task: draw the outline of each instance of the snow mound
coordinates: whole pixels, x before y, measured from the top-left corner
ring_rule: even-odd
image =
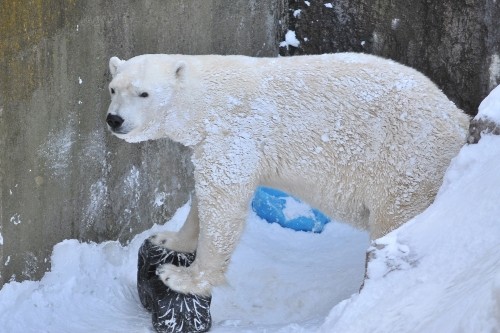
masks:
[[[477,143],[482,136],[489,134],[500,135],[500,86],[497,86],[481,103],[478,110],[478,114],[471,121],[469,129],[469,135],[467,139],[467,143]]]
[[[266,222],[250,211],[245,232],[233,256],[227,274],[227,285],[214,289],[212,311],[214,325],[211,332],[232,332],[236,331],[261,332],[300,332],[318,327],[333,305],[357,292],[363,280],[365,252],[369,245],[368,234],[332,220],[320,234],[299,232]],[[97,332],[101,333],[154,332],[151,322],[151,315],[141,306],[136,290],[137,252],[144,239],[157,232],[178,230],[186,218],[190,207],[186,203],[169,222],[161,226],[156,225],[151,229],[136,236],[128,246],[121,246],[118,242],[112,241],[99,244],[67,240],[55,245],[52,257],[52,269],[39,282],[7,283],[0,292],[0,320],[3,332],[16,333],[26,332],[75,333]]]
[[[369,277],[360,293],[334,307],[319,332],[385,332],[498,332],[500,328],[500,294],[499,290],[500,272],[500,173],[498,167],[500,160],[500,136],[486,136],[476,145],[465,146],[449,167],[443,187],[435,201],[427,210],[403,226],[374,243],[372,260],[368,266]]]
[[[483,100],[479,106],[478,110],[478,114],[475,118],[477,119],[480,118],[484,119],[485,118],[494,122],[500,125],[500,86],[498,86],[492,90],[488,96]]]

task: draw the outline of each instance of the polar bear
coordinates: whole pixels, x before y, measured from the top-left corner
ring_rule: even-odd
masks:
[[[193,149],[195,191],[191,212],[180,232],[159,234],[152,238],[153,243],[181,252],[196,252],[196,259],[190,267],[164,265],[158,269],[159,276],[168,287],[183,294],[209,295],[213,287],[224,282],[224,274],[243,229],[250,201],[257,186],[268,186],[280,189],[299,197],[334,218],[369,231],[373,239],[385,234],[421,212],[432,203],[449,163],[466,141],[469,118],[460,110],[423,74],[395,62],[366,54],[341,53],[337,54],[273,58],[210,55],[196,56],[154,54],[137,56],[126,61],[113,57],[109,62],[112,79],[109,85],[111,100],[106,121],[114,135],[131,143],[167,137]]]

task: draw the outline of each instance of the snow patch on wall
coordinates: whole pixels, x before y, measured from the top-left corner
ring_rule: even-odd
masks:
[[[297,39],[295,31],[289,30],[288,30],[285,36],[285,40],[281,42],[279,46],[288,48],[289,46],[298,47],[299,47],[300,43],[301,42]]]
[[[35,254],[31,252],[28,252],[24,254],[23,258],[25,266],[24,267],[21,273],[22,275],[23,276],[29,279],[33,279],[38,269],[38,259]]]
[[[105,132],[99,129],[97,129],[78,139],[81,143],[81,147],[83,148],[83,153],[80,157],[80,162],[87,167],[96,168],[100,168],[101,172],[105,174],[109,172],[111,167],[109,163],[107,163],[107,157],[112,153],[107,150],[105,144]]]
[[[372,35],[373,45],[373,49],[375,53],[380,52],[383,44],[383,38],[380,34],[375,31],[374,31]]]
[[[104,179],[100,179],[90,186],[90,201],[86,209],[85,220],[85,224],[87,227],[91,225],[95,222],[96,217],[98,217],[101,213],[103,211],[108,193],[108,189],[106,183]]]
[[[400,19],[398,18],[394,18],[393,20],[392,18],[391,24],[391,28],[392,30],[396,30],[399,27],[400,23]]]
[[[123,188],[123,199],[126,200],[127,204],[121,213],[120,224],[121,222],[121,230],[119,236],[124,232],[132,232],[131,227],[127,230],[134,216],[140,219],[140,217],[136,216],[134,212],[139,205],[140,197],[141,199],[140,180],[140,171],[134,164],[131,168],[124,180],[122,190]]]
[[[493,54],[491,58],[491,61],[489,69],[490,78],[489,81],[489,89],[491,90],[495,88],[497,86],[500,79],[500,58],[498,54]]]
[[[19,225],[22,221],[21,222],[20,214],[16,213],[10,218],[10,222],[15,225]]]
[[[55,178],[60,178],[65,179],[68,175],[68,171],[71,159],[71,151],[75,134],[73,129],[69,127],[57,133],[53,133],[49,134],[48,139],[41,147],[39,150],[39,156],[47,161],[46,166],[50,171],[52,176]]]
[[[130,171],[125,180],[125,186],[126,184],[125,190],[129,189],[133,190],[139,187],[139,177],[140,173],[138,168],[136,166],[132,166],[131,170]]]

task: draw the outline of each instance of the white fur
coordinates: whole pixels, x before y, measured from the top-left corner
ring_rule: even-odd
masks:
[[[413,69],[370,55],[343,53],[330,55],[277,58],[254,58],[239,56],[142,55],[123,62],[116,57],[109,60],[113,79],[109,86],[115,91],[108,112],[125,120],[117,136],[131,142],[168,137],[193,149],[193,157],[196,197],[188,220],[178,234],[157,235],[154,241],[171,249],[181,251],[197,251],[196,261],[187,269],[166,265],[159,270],[160,277],[172,289],[185,293],[208,294],[212,287],[221,283],[232,252],[239,239],[254,190],[259,185],[272,186],[292,193],[336,219],[370,231],[372,238],[380,237],[421,212],[432,203],[448,164],[465,142],[469,120],[428,78]],[[145,99],[138,96],[143,92],[150,94]]]

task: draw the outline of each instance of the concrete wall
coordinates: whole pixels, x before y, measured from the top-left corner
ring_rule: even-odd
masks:
[[[142,1],[126,0],[66,1],[58,0],[0,1],[0,276],[0,285],[10,280],[39,279],[50,266],[50,254],[54,244],[66,238],[77,238],[83,241],[101,241],[109,239],[129,240],[132,236],[156,223],[162,223],[172,215],[179,206],[186,202],[193,187],[188,149],[167,140],[131,145],[112,137],[106,130],[104,119],[109,100],[107,85],[109,81],[108,58],[114,55],[125,58],[144,53],[229,54],[244,54],[258,56],[277,56],[277,43],[282,34],[279,18],[283,11],[282,1],[214,0],[146,0]]]

